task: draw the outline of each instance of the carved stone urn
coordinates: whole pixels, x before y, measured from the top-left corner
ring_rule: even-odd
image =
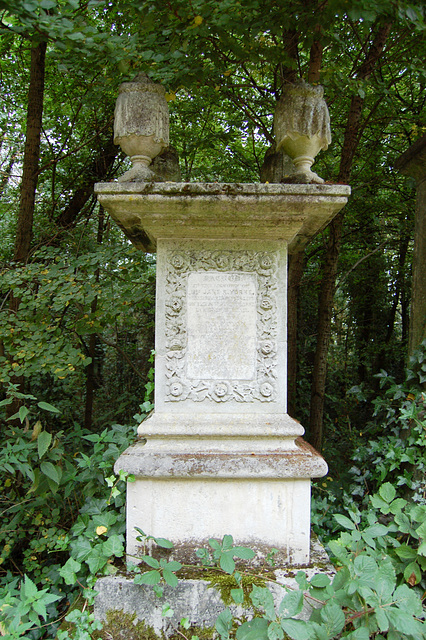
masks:
[[[310,85],[301,79],[296,83],[289,86],[277,104],[274,119],[274,129],[277,151],[283,151],[292,159],[295,166],[295,172],[285,181],[299,183],[321,183],[325,181],[310,169],[319,150],[327,149],[331,141],[330,122],[327,105],[323,97],[323,87]]]
[[[130,157],[133,167],[117,180],[121,182],[158,180],[157,176],[149,167],[150,163],[165,148],[169,146],[169,116],[167,103],[165,97],[165,90],[161,85],[153,83],[146,74],[140,73],[133,81],[121,83],[114,113],[114,142]]]

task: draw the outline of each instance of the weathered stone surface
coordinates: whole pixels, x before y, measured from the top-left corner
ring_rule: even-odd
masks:
[[[286,252],[283,243],[262,240],[159,240],[157,260],[157,316],[155,401],[156,411],[208,413],[286,413]]]
[[[235,238],[280,240],[288,243],[289,252],[301,250],[314,235],[324,228],[345,204],[350,193],[350,187],[343,185],[310,184],[302,185],[295,184],[181,183],[130,182],[126,183],[99,183],[95,185],[95,192],[100,202],[136,247],[145,251],[155,252],[158,238]]]
[[[136,481],[128,484],[127,507],[127,554],[138,554],[135,526],[154,536],[170,538],[180,554],[189,554],[210,538],[231,534],[237,543],[263,549],[277,548],[283,562],[305,564],[309,562],[310,528],[310,478],[324,475],[328,469],[322,457],[299,438],[304,428],[286,415],[286,356],[287,260],[288,246],[298,249],[342,208],[349,193],[349,187],[325,185],[132,183],[96,185],[99,200],[136,246],[157,251],[155,412],[138,430],[146,440],[125,452],[116,463],[116,470],[123,469],[136,476]]]
[[[121,84],[114,114],[114,143],[120,146],[125,153],[130,157],[133,167],[119,178],[120,183],[137,180],[149,180],[158,179],[153,171],[147,167],[151,162],[169,143],[169,116],[164,87],[153,83],[146,74],[141,73],[131,82],[126,82]]]
[[[294,165],[290,157],[281,151],[277,152],[275,143],[266,151],[260,171],[260,179],[262,183],[277,183],[286,182],[288,177],[294,173],[295,169]]]
[[[158,182],[166,181],[177,182],[181,182],[181,173],[179,163],[179,158],[176,149],[170,145],[170,146],[162,151],[158,156],[154,158],[150,167],[155,177],[152,179]]]
[[[285,152],[292,159],[295,166],[295,172],[284,181],[303,183],[322,183],[323,179],[311,171],[310,167],[319,151],[327,148],[331,141],[330,120],[327,106],[323,97],[323,88],[319,86],[312,86],[301,80],[294,84],[287,86],[277,105],[274,118],[274,131],[276,139],[276,150]]]
[[[187,617],[192,627],[213,628],[218,616],[229,605],[234,616],[243,616],[250,620],[252,613],[249,607],[229,603],[229,592],[231,587],[222,587],[204,579],[180,579],[177,588],[165,586],[163,598],[155,597],[152,587],[134,584],[130,576],[110,576],[99,579],[95,587],[98,594],[95,601],[95,618],[105,621],[109,611],[123,611],[132,614],[136,613],[137,619],[143,621],[159,635],[170,636],[179,625],[182,618]],[[274,572],[277,582],[265,582],[272,593],[278,610],[279,604],[286,593],[286,588],[298,589],[294,574],[302,567],[295,565],[276,569]],[[315,574],[324,573],[332,578],[335,572],[322,546],[316,541],[312,544],[311,553],[312,563],[307,567],[303,567],[309,580]],[[300,619],[308,619],[312,611],[313,603],[306,600],[302,612],[296,617]],[[167,601],[174,613],[171,618],[162,617],[162,608]]]

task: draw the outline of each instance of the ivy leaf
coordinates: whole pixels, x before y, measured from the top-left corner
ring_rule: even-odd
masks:
[[[77,574],[81,568],[81,563],[77,561],[70,557],[65,564],[59,570],[59,574],[64,580],[67,585],[75,585],[77,581]]]
[[[90,555],[92,551],[92,546],[90,542],[87,538],[80,537],[73,543],[71,543],[71,551],[74,558],[78,561],[85,561]]]
[[[91,552],[86,561],[92,574],[96,574],[103,569],[106,564],[109,557],[103,552],[103,548],[99,545],[93,547]]]
[[[46,431],[41,431],[41,432],[38,436],[37,441],[38,453],[40,460],[43,456],[47,451],[48,450],[52,440],[52,434]]]
[[[112,534],[102,545],[102,550],[104,554],[108,557],[114,556],[118,557],[122,557],[124,553],[124,547],[121,536],[117,534]]]

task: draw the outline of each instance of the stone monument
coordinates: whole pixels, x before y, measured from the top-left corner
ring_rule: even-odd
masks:
[[[280,564],[307,566],[310,560],[310,500],[311,478],[325,475],[328,467],[322,457],[302,439],[304,427],[286,413],[286,361],[287,256],[293,251],[300,250],[345,204],[350,191],[348,186],[320,184],[241,184],[126,181],[95,185],[98,200],[138,249],[157,253],[155,392],[155,411],[139,426],[140,441],[122,454],[115,466],[135,475],[137,481],[127,484],[127,554],[139,555],[135,526],[152,536],[168,538],[175,544],[174,558],[194,561],[196,549],[205,545],[209,539],[231,534],[236,544],[252,547],[260,560],[273,548],[279,550],[276,558]]]

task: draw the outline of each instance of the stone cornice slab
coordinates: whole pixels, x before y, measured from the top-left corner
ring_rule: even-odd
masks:
[[[316,184],[178,183],[132,182],[121,183],[96,183],[95,190],[99,201],[135,246],[143,251],[156,252],[157,238],[213,238],[239,238],[283,240],[288,243],[290,253],[301,250],[315,234],[323,229],[346,203],[350,193],[350,187],[346,185]]]

